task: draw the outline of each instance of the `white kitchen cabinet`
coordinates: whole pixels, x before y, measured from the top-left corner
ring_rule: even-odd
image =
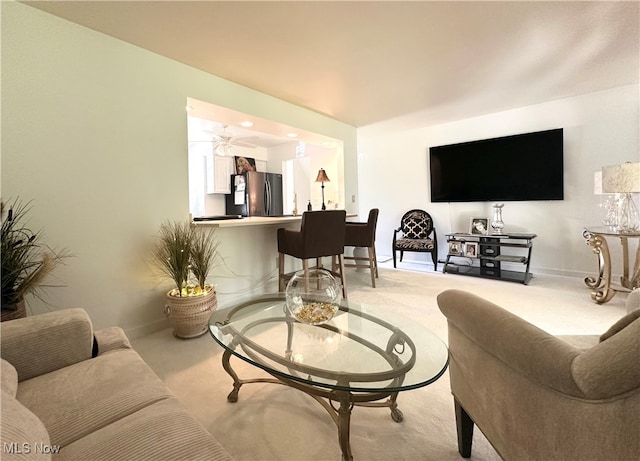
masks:
[[[256,159],[255,162],[256,167],[256,171],[261,172],[267,172],[267,161],[263,160],[260,160]]]
[[[234,158],[225,156],[213,155],[212,169],[207,168],[207,194],[227,194],[231,192],[230,176],[235,173],[235,165]]]

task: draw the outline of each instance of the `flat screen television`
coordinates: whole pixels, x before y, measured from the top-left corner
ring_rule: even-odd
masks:
[[[431,202],[516,201],[547,200],[564,200],[563,173],[563,128],[434,147],[429,148],[430,162]]]

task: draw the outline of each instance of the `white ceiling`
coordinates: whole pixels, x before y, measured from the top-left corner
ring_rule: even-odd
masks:
[[[319,149],[334,149],[339,141],[325,136],[285,125],[274,121],[251,116],[235,110],[212,104],[193,98],[187,98],[188,114],[188,134],[190,142],[210,142],[212,138],[209,133],[213,132],[219,135],[225,133],[236,139],[241,138],[252,138],[245,143],[260,147],[268,148],[285,143],[305,143],[308,147],[315,146]],[[243,122],[252,122],[254,126],[247,128],[243,127]]]
[[[639,2],[620,2],[527,2],[397,1],[311,2],[117,1],[40,1],[25,3],[186,64],[358,127],[416,113],[428,123],[439,123],[538,103],[639,82]]]

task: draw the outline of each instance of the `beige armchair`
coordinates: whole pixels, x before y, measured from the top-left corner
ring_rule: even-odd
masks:
[[[640,309],[632,310],[600,337],[600,342],[587,349],[579,349],[547,333],[500,307],[472,294],[457,290],[447,290],[438,296],[439,308],[448,319],[448,341],[450,352],[449,371],[455,406],[459,453],[465,458],[470,457],[474,423],[479,428],[504,460],[526,460],[563,461],[612,460],[640,460]]]

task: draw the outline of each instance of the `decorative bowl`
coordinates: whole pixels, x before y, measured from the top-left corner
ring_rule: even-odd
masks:
[[[322,269],[309,269],[296,272],[287,285],[285,292],[286,308],[293,317],[300,322],[313,325],[317,325],[330,321],[338,310],[338,302],[340,298],[341,290],[340,283],[329,271]]]

